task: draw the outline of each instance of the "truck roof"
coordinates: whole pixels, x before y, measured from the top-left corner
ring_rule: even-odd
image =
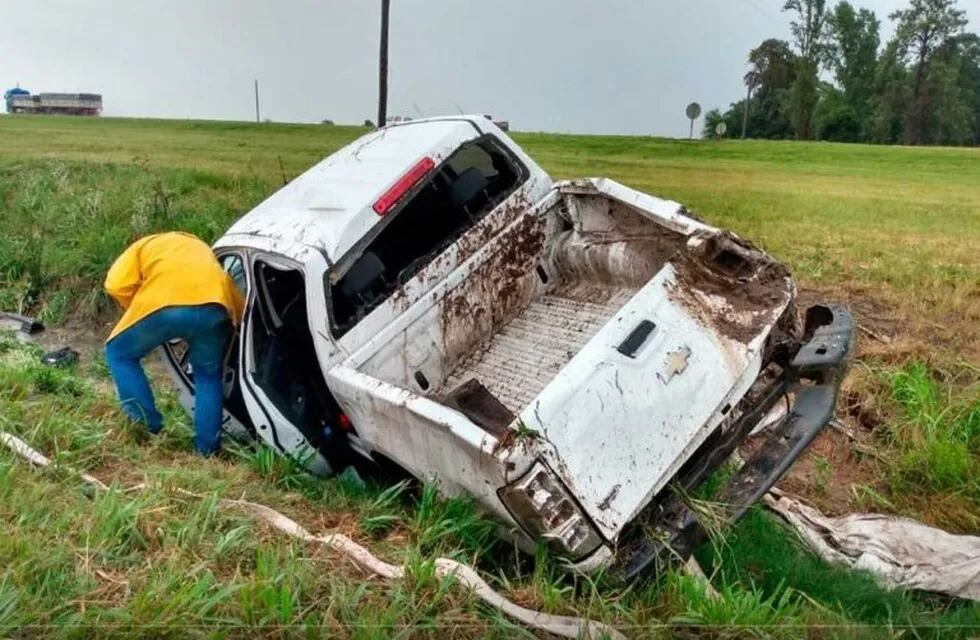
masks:
[[[380,220],[373,207],[374,203],[424,157],[431,158],[437,166],[465,141],[479,137],[490,123],[477,115],[411,121],[386,127],[362,137],[332,154],[290,182],[232,225],[219,245],[236,244],[233,235],[261,236],[293,245],[298,242],[326,253],[331,261],[339,259]]]

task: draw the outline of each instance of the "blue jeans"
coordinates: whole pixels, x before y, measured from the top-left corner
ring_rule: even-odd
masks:
[[[156,408],[151,390],[140,360],[155,348],[170,340],[181,338],[189,344],[189,361],[193,370],[195,400],[194,413],[194,446],[201,455],[208,456],[219,450],[223,400],[222,369],[225,350],[231,331],[229,317],[224,307],[216,304],[190,306],[176,306],[163,308],[142,319],[110,340],[106,346],[106,356],[109,368],[116,385],[123,411],[132,420],[144,423],[152,434],[158,433],[163,425],[163,418]]]

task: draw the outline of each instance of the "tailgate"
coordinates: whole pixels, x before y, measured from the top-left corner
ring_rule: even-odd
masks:
[[[791,285],[787,279],[782,295],[753,310],[707,286],[700,289],[690,276],[685,260],[669,263],[613,316],[519,415],[524,426],[539,433],[543,460],[559,475],[605,536],[611,539],[663,488],[754,382],[762,365],[762,347],[770,330],[791,299]]]

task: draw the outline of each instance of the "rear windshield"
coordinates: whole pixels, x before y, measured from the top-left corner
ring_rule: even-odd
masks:
[[[428,264],[521,185],[528,176],[526,168],[490,135],[461,145],[405,203],[382,219],[375,236],[335,284],[328,282],[332,328],[336,337],[342,335]]]

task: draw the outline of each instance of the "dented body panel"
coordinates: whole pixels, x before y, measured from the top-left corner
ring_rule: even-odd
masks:
[[[218,251],[241,251],[250,262],[287,260],[303,273],[309,330],[318,367],[337,413],[323,416],[324,424],[341,417],[352,425],[344,440],[362,460],[392,461],[415,477],[436,483],[447,494],[468,494],[503,523],[503,530],[528,549],[544,538],[581,571],[613,563],[625,536],[666,508],[671,486],[702,476],[720,463],[710,452],[734,426],[753,418],[761,388],[783,369],[802,338],[794,307],[795,287],[785,268],[736,236],[696,220],[680,205],[601,178],[556,183],[488,120],[474,116],[405,123],[370,134],[332,155],[243,217],[217,244]],[[397,284],[362,265],[393,260],[378,243],[379,205],[421,158],[432,158],[434,176],[407,191],[406,202],[431,186],[471,218],[451,243],[419,258],[421,266],[398,272]],[[503,176],[505,161],[511,165],[515,185],[494,201],[484,181],[485,209],[477,212],[479,187],[460,199],[472,171],[446,171],[462,146],[478,144],[500,150],[488,175]],[[356,294],[365,306],[351,326],[339,327],[335,297],[359,267],[387,293]],[[275,399],[257,392],[245,395],[250,414],[259,423],[268,422]],[[257,364],[245,323],[241,377],[246,383]],[[290,444],[273,443],[283,453],[300,455],[304,430],[284,425]],[[260,423],[256,436],[271,442],[269,431]],[[307,436],[306,449],[323,447]],[[249,306],[261,304],[250,290]]]

